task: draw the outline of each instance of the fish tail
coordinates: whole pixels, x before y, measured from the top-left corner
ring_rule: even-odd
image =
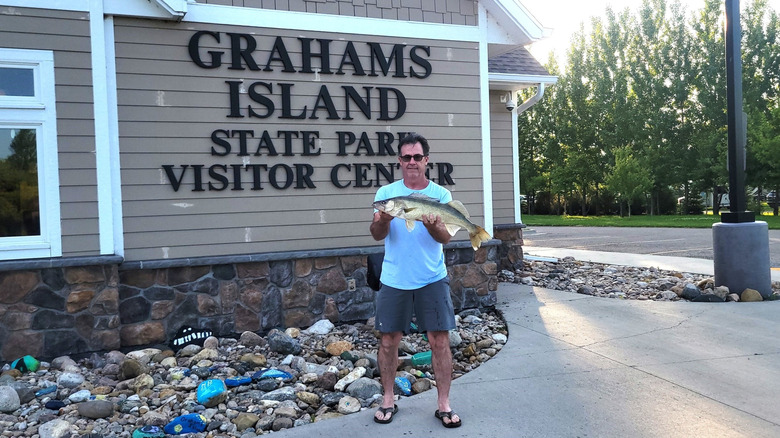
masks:
[[[472,246],[475,251],[480,247],[482,243],[486,242],[492,239],[491,235],[483,228],[477,225],[473,233],[469,233],[470,240]]]

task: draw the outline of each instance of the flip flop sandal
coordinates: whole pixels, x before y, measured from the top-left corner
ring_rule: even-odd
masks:
[[[453,422],[452,417],[453,415],[457,415],[453,411],[443,412],[436,410],[435,413],[435,417],[441,420],[442,425],[446,428],[456,428],[461,426],[462,422],[460,418],[457,422]],[[449,419],[449,423],[444,421],[445,418]]]
[[[398,408],[396,404],[391,408],[387,408],[381,407],[376,411],[382,413],[383,417],[387,415],[387,413],[391,413],[390,417],[386,419],[381,419],[374,416],[374,420],[376,423],[385,424],[391,423],[394,418],[394,415],[398,412]]]

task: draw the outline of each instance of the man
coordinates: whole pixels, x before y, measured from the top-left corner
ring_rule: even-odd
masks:
[[[377,294],[375,327],[381,334],[378,358],[384,395],[380,409],[375,414],[374,421],[385,424],[391,422],[397,410],[394,400],[394,381],[398,360],[398,347],[403,334],[410,326],[413,310],[421,331],[426,331],[432,351],[432,363],[437,383],[438,405],[435,415],[445,427],[459,427],[462,421],[450,408],[449,393],[452,377],[452,361],[448,331],[455,328],[455,321],[442,245],[448,243],[451,237],[440,216],[433,214],[422,216],[423,227],[416,227],[411,231],[407,230],[405,222],[381,211],[376,211],[370,226],[372,237],[377,241],[385,239],[385,254],[381,276],[382,287]],[[450,202],[453,198],[448,190],[427,179],[425,173],[428,162],[429,146],[427,140],[421,135],[412,132],[399,142],[399,161],[403,179],[382,187],[376,192],[375,201],[420,193],[444,203]]]

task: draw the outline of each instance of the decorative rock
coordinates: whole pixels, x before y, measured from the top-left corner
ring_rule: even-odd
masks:
[[[225,379],[225,385],[229,388],[234,387],[238,387],[242,385],[246,385],[251,383],[252,381],[251,377],[249,377],[243,376],[245,377],[241,377],[229,378]]]
[[[87,401],[91,394],[90,391],[85,389],[86,390],[81,390],[74,393],[68,396],[68,400],[72,403],[79,403]]]
[[[699,289],[696,285],[690,283],[686,283],[683,288],[681,295],[681,297],[687,300],[691,300],[695,298],[700,295],[701,295],[701,291]]]
[[[237,417],[232,420],[232,423],[235,424],[238,431],[243,431],[251,427],[254,427],[257,422],[259,421],[260,417],[252,413],[240,412]]]
[[[23,373],[30,372],[36,372],[40,366],[40,362],[32,356],[27,355],[15,360],[11,364],[11,368],[16,369]]]
[[[61,374],[57,382],[59,386],[67,388],[75,388],[84,383],[84,377],[80,374],[67,372]]]
[[[346,415],[354,413],[359,412],[361,408],[361,403],[357,398],[350,396],[343,396],[338,402],[338,412],[341,414]]]
[[[269,369],[267,370],[261,370],[253,374],[252,379],[254,380],[271,379],[280,378],[284,381],[288,381],[293,379],[293,375],[287,372],[275,369]]]
[[[181,415],[173,420],[164,427],[164,433],[169,434],[176,435],[192,433],[197,433],[205,431],[208,423],[205,417],[199,414],[191,414]]]
[[[323,319],[318,321],[307,329],[303,331],[303,333],[321,335],[325,335],[331,332],[335,328],[334,324],[330,321],[326,319]]]
[[[740,300],[740,298],[738,294],[729,294],[728,296],[727,294],[726,301],[729,302],[739,302]]]
[[[412,386],[412,391],[415,395],[426,391],[432,389],[432,384],[430,380],[426,378],[422,378],[416,380]]]
[[[147,367],[142,364],[138,361],[134,359],[125,359],[119,365],[119,376],[120,380],[125,380],[134,378],[140,375],[148,372]]]
[[[57,389],[57,385],[55,384],[51,384],[35,392],[35,397],[39,397],[55,392]]]
[[[293,427],[293,422],[290,418],[282,417],[281,418],[277,418],[273,421],[272,428],[270,428],[274,431],[278,431],[292,427]]]
[[[296,394],[297,398],[308,405],[312,406],[316,406],[320,404],[320,398],[317,394],[310,392],[305,391],[301,391]]]
[[[70,436],[72,432],[72,425],[67,421],[59,419],[55,419],[45,423],[38,428],[38,434],[40,438],[65,438]]]
[[[59,400],[48,400],[44,405],[45,408],[50,410],[54,410],[56,411],[64,407],[65,407],[65,403],[63,401]]]
[[[12,412],[18,409],[21,405],[19,397],[15,389],[9,386],[0,386],[0,412],[7,413]]]
[[[344,377],[337,382],[334,386],[335,391],[343,391],[347,386],[355,381],[365,375],[366,369],[362,367],[356,367]]]
[[[454,330],[449,330],[449,344],[451,348],[455,348],[459,346],[462,342],[462,338],[457,330],[453,329]]]
[[[265,394],[260,398],[263,400],[282,401],[289,400],[295,400],[297,397],[293,388],[291,387],[283,387],[276,390],[269,392]]]
[[[94,400],[78,404],[78,411],[80,415],[91,419],[106,418],[114,414],[114,404],[107,400]]]
[[[212,336],[209,336],[209,337],[205,339],[203,345],[204,349],[209,349],[216,350],[219,346],[219,341],[216,337]]]
[[[228,396],[228,391],[224,381],[217,379],[209,379],[200,384],[197,389],[197,399],[199,403],[208,408],[216,406],[226,401]]]
[[[142,427],[135,430],[132,435],[132,438],[165,438],[165,434],[164,430],[160,427],[155,425],[146,425]]]
[[[727,296],[731,293],[728,287],[726,286],[718,286],[713,289],[713,294],[725,300]]]
[[[262,354],[256,353],[248,353],[241,356],[240,361],[254,368],[258,367],[262,367],[266,365],[267,361],[266,357]]]
[[[504,345],[508,340],[506,335],[499,333],[497,333],[492,335],[493,340],[498,344]]]
[[[371,399],[374,395],[381,394],[382,390],[381,384],[376,380],[365,377],[361,377],[349,385],[347,392],[354,397],[363,400]]]
[[[35,397],[35,390],[30,385],[25,382],[19,381],[14,381],[7,385],[16,391],[19,398],[21,404],[25,404],[34,399]]]
[[[274,329],[269,332],[268,337],[268,345],[271,350],[280,354],[291,354],[296,355],[301,352],[301,347],[298,341],[286,334],[278,330]]]
[[[411,395],[411,383],[406,377],[402,377],[398,376],[400,377],[395,377],[394,382],[394,392],[402,394],[407,396]]]
[[[244,331],[241,335],[239,339],[239,343],[245,346],[250,347],[262,346],[266,344],[266,340],[259,335],[253,332],[249,331]]]
[[[703,294],[699,296],[690,301],[694,302],[723,302],[724,300],[716,295],[712,294]]]
[[[756,289],[746,288],[742,293],[740,297],[740,301],[745,302],[755,302],[764,301],[762,296]]]
[[[343,353],[347,352],[353,348],[353,344],[350,342],[341,340],[343,341],[339,341],[333,342],[327,345],[325,349],[327,353],[333,356],[339,356]]]

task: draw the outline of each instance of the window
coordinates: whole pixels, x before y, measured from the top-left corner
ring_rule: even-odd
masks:
[[[0,260],[52,257],[61,256],[61,235],[59,197],[53,52],[49,51],[8,49],[0,49]]]

